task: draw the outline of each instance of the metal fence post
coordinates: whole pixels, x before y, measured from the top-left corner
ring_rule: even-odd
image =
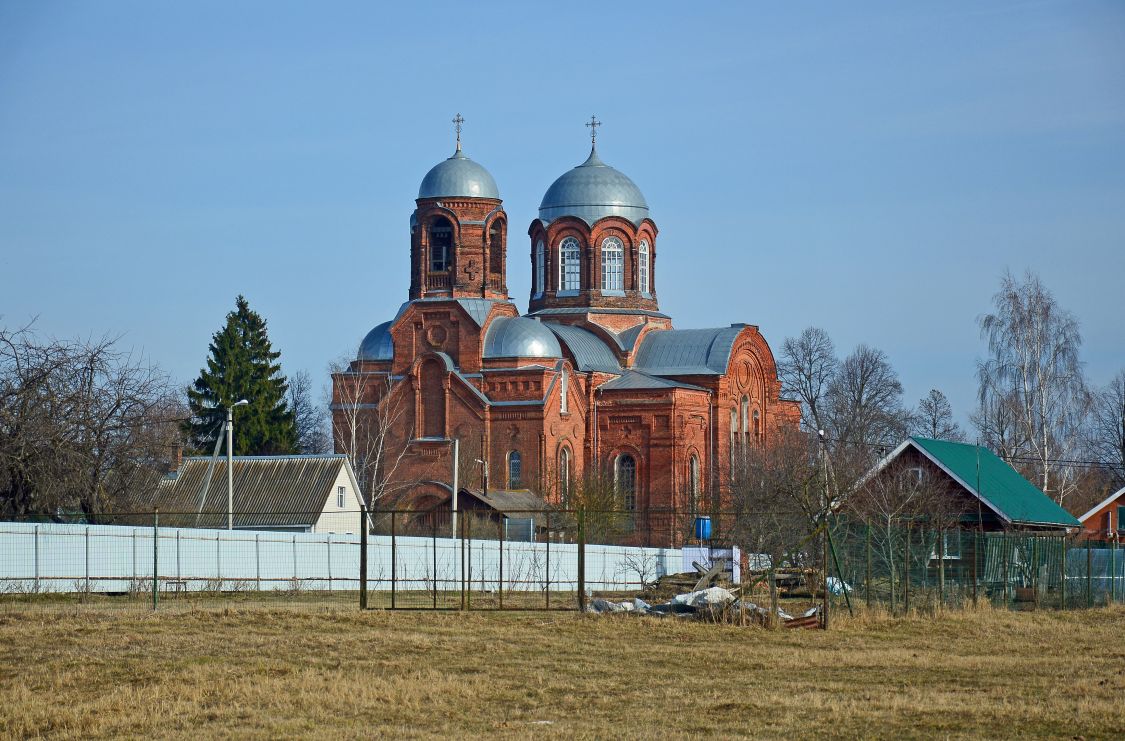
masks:
[[[1111,602],[1117,602],[1116,589],[1116,564],[1117,540],[1111,541],[1110,556],[1110,586],[1109,593]]]
[[[504,515],[501,514],[498,524],[499,536],[498,551],[499,562],[498,585],[499,609],[503,611],[504,575],[504,540],[505,534],[504,519]]]
[[[461,598],[460,609],[465,610],[467,605],[466,600],[466,583],[465,522],[466,518],[459,518],[460,536],[460,586]],[[454,544],[455,549],[458,544]]]
[[[551,540],[550,517],[549,513],[546,517],[547,521],[546,544],[546,567],[545,590],[545,609],[550,610],[550,544]]]
[[[255,561],[256,587],[257,591],[261,592],[260,551],[260,537],[258,533],[255,533]]]
[[[1003,545],[1003,571],[1005,607],[1010,608],[1011,604],[1010,585],[1010,550],[1009,543],[1010,539],[1005,532],[1001,541]]]
[[[1067,545],[1065,536],[1060,536],[1060,577],[1060,609],[1066,609],[1066,600],[1067,596],[1066,592],[1067,580]]]
[[[85,529],[84,542],[84,566],[85,580],[84,587],[85,597],[89,595],[91,590],[90,587],[90,529],[88,525]]]
[[[397,552],[396,527],[397,513],[392,511],[391,520],[391,610],[396,609],[397,577]]]
[[[153,518],[153,541],[154,545],[153,550],[153,583],[152,594],[153,610],[156,611],[158,607],[158,555],[159,551],[158,544],[158,514],[159,510],[155,508]]]
[[[866,570],[865,581],[866,603],[867,607],[871,609],[872,603],[872,556],[871,527],[869,523],[865,527],[866,553]]]
[[[39,544],[39,534],[40,526],[36,524],[34,530],[34,589],[37,594],[40,590],[40,567]]]
[[[437,609],[438,589],[438,570],[437,547],[437,515],[435,511],[431,517],[432,529],[432,554],[433,576],[432,590],[433,608]]]
[[[585,581],[585,509],[578,509],[577,528],[578,541],[577,546],[577,583],[578,593],[577,598],[578,608],[580,612],[585,612],[586,608]]]
[[[368,606],[367,584],[368,568],[368,537],[367,514],[366,505],[361,503],[360,518],[360,536],[359,591],[359,609],[366,610]]]
[[[910,580],[911,576],[910,571],[911,527],[908,526],[906,530],[905,551],[904,576],[904,615],[908,615],[910,610]]]
[[[941,528],[937,528],[937,540],[939,565],[938,574],[938,602],[939,608],[944,608],[945,604],[945,531]]]
[[[333,584],[332,569],[332,560],[331,556],[332,552],[332,534],[331,532],[326,535],[326,545],[327,573],[329,592],[331,593]]]
[[[1092,584],[1092,545],[1091,540],[1087,537],[1086,544],[1086,599],[1088,608],[1093,607]]]
[[[972,600],[975,608],[978,603],[978,566],[980,555],[980,534],[978,530],[973,530],[973,549],[972,572],[973,585],[972,586]]]

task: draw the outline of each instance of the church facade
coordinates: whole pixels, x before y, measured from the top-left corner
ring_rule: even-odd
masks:
[[[432,168],[422,181],[410,223],[410,280],[408,300],[394,317],[368,332],[347,372],[333,374],[333,414],[336,450],[367,458],[366,475],[390,480],[372,488],[375,507],[438,508],[451,499],[452,439],[460,444],[460,486],[531,490],[550,503],[565,506],[577,482],[595,473],[614,483],[622,505],[641,518],[660,512],[706,511],[721,507],[733,457],[739,445],[766,445],[778,427],[798,424],[798,403],[782,399],[773,353],[757,326],[739,323],[705,329],[676,329],[658,303],[659,277],[658,229],[643,195],[631,178],[600,160],[595,138],[588,159],[553,181],[528,229],[528,250],[519,260],[531,268],[532,288],[526,315],[509,298],[506,279],[509,226],[497,185],[486,169],[463,154],[459,134],[455,154]]]

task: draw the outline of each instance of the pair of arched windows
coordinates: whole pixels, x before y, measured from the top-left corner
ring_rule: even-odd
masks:
[[[624,248],[622,240],[616,237],[607,237],[601,244],[601,289],[605,291],[625,291]],[[559,291],[577,291],[581,289],[581,245],[575,237],[567,237],[559,244]],[[637,261],[637,289],[644,294],[650,293],[651,279],[650,252],[647,241],[642,240],[638,246]],[[542,295],[545,286],[546,264],[544,245],[540,241],[535,248],[535,295]]]

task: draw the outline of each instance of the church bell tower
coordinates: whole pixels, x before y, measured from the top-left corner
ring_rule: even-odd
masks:
[[[410,223],[411,237],[411,278],[409,298],[482,298],[507,300],[506,265],[507,220],[495,181],[486,169],[466,156],[462,151],[461,130],[464,119],[458,114],[453,120],[456,132],[456,148],[453,155],[430,170],[421,183]]]

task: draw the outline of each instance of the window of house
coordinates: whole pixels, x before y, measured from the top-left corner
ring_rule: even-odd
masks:
[[[522,468],[522,461],[521,454],[517,451],[513,451],[509,454],[508,463],[508,470],[509,488],[512,489],[520,488],[521,484]]]
[[[689,463],[689,477],[688,481],[689,489],[689,498],[690,510],[693,514],[699,512],[700,486],[700,471],[699,460],[697,456],[693,454],[690,458]]]
[[[535,248],[535,254],[534,258],[535,262],[535,285],[534,290],[537,297],[542,295],[545,289],[545,250],[543,241],[538,241]]]
[[[343,486],[337,486],[337,508],[344,508],[345,502],[346,488]]]
[[[559,290],[564,291],[576,291],[580,289],[581,283],[581,252],[578,240],[572,237],[568,237],[561,242],[559,252]]]
[[[503,229],[503,222],[499,219],[494,221],[490,229],[489,236],[489,247],[490,271],[493,277],[499,280],[503,276],[504,270]]]
[[[445,218],[438,218],[431,224],[429,232],[430,236],[430,271],[435,272],[444,272],[450,269],[450,259],[452,248],[452,226]]]
[[[560,452],[559,459],[559,468],[558,483],[560,499],[563,507],[566,508],[569,506],[571,479],[570,468],[570,453],[567,448],[563,448]]]
[[[567,369],[563,368],[561,375],[560,386],[560,412],[564,414],[568,413],[568,394],[569,374]]]
[[[601,249],[602,257],[602,290],[611,291],[624,291],[624,249],[621,240],[615,237],[609,237],[603,241]]]
[[[638,252],[638,287],[641,293],[646,294],[650,293],[649,268],[649,246],[647,241],[642,240],[639,245]]]
[[[629,511],[636,511],[636,460],[630,455],[624,454],[617,457],[615,469],[615,484],[623,502],[624,510]]]
[[[1122,526],[1123,521],[1122,517],[1125,517],[1125,506],[1118,506],[1116,510],[1116,529],[1119,531],[1125,531],[1125,527]]]

